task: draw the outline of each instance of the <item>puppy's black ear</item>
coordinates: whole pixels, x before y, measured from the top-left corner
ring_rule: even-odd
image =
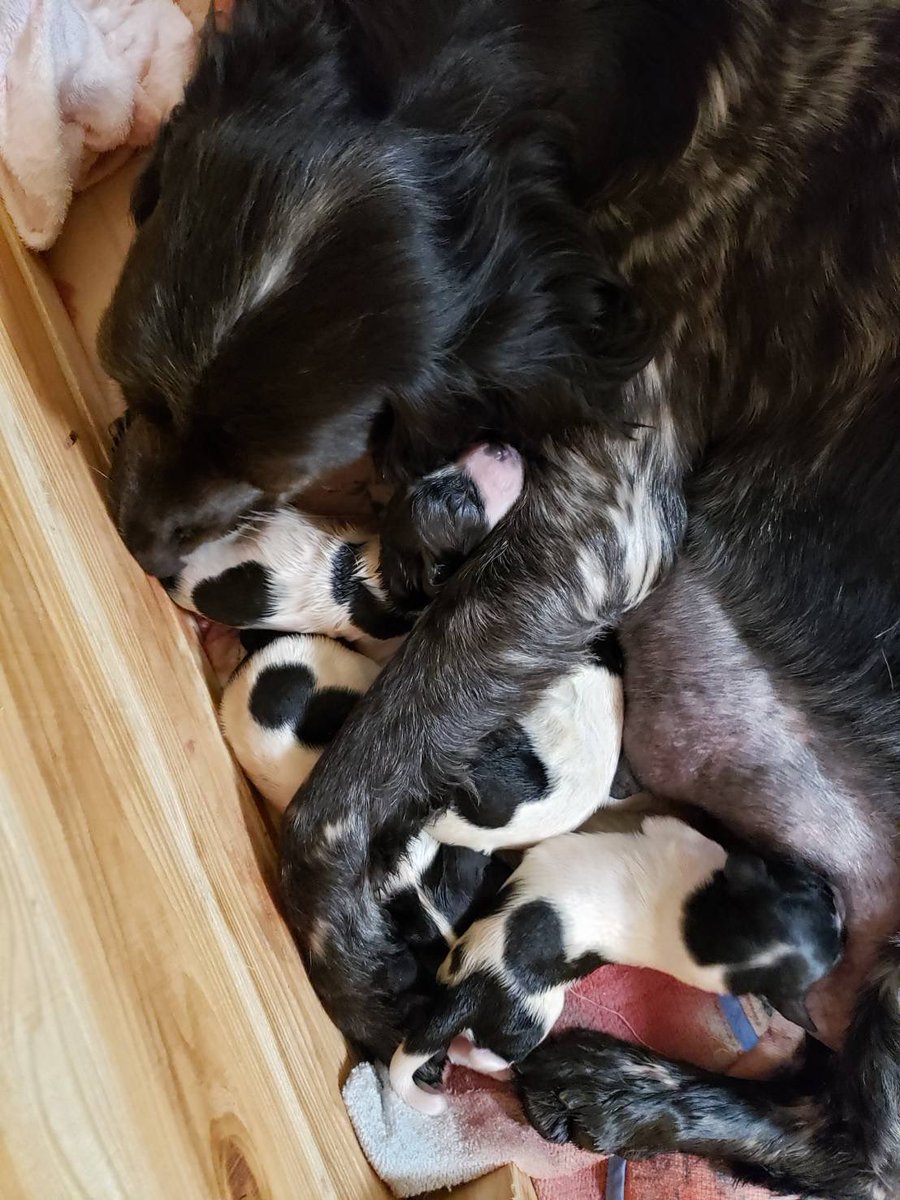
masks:
[[[765,862],[757,855],[742,853],[728,855],[723,869],[725,878],[732,887],[739,890],[748,889],[764,882],[769,876]]]

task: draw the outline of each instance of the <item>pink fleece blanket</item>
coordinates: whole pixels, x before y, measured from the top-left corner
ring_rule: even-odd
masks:
[[[49,247],[59,234],[73,194],[111,171],[135,149],[151,142],[162,120],[179,99],[192,62],[195,32],[189,19],[172,0],[2,0],[0,7],[0,195],[24,243],[37,251]]]

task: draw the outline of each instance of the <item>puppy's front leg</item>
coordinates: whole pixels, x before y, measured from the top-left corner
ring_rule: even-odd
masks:
[[[307,955],[312,980],[333,1020],[351,1039],[389,1060],[415,999],[410,958],[389,928],[376,898],[379,879],[411,832],[429,817],[431,800],[459,778],[483,736],[514,716],[562,671],[577,661],[589,637],[639,601],[671,560],[683,526],[680,455],[670,427],[660,419],[615,431],[581,430],[566,443],[547,447],[545,460],[531,471],[520,503],[447,586],[343,728],[287,811],[282,834],[282,882],[286,912]]]

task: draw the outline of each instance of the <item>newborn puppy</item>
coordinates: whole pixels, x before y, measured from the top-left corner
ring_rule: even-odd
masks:
[[[507,513],[522,491],[525,473],[520,455],[510,446],[482,443],[467,451],[460,459],[398,490],[387,505],[380,524],[382,581],[393,601],[405,610],[420,611],[432,600],[443,583]]]
[[[226,625],[323,634],[372,648],[409,631],[413,622],[390,604],[379,581],[379,540],[354,530],[306,515],[293,508],[281,508],[261,517],[259,522],[197,547],[188,557],[178,576],[162,581],[176,603]]]
[[[272,637],[261,645],[257,636],[245,640],[245,647],[252,650],[226,685],[220,704],[220,719],[223,733],[245,773],[268,801],[283,811],[359,698],[376,678],[379,668],[374,661],[324,636],[303,634]]]
[[[750,854],[730,854],[688,825],[670,817],[646,817],[637,833],[569,833],[533,847],[507,882],[495,912],[473,924],[455,946],[439,970],[440,994],[427,1020],[412,1031],[391,1060],[390,1077],[397,1094],[422,1112],[439,1113],[446,1105],[444,1097],[418,1089],[413,1076],[433,1058],[445,1055],[452,1042],[467,1031],[475,1044],[466,1061],[477,1070],[499,1070],[525,1057],[545,1038],[560,1015],[567,987],[607,962],[654,968],[707,992],[757,993],[805,1024],[803,998],[810,987],[833,967],[842,952],[842,926],[831,887],[809,867],[781,859],[766,862]]]
[[[504,848],[523,848],[579,827],[596,809],[609,803],[610,787],[619,761],[623,721],[622,654],[616,635],[609,631],[590,644],[588,661],[552,684],[523,719],[484,738],[469,775],[469,786],[455,789],[449,796],[447,810],[427,826],[429,834],[442,842],[488,851]]]
[[[177,604],[227,625],[324,634],[352,642],[381,661],[396,648],[390,643],[410,630],[414,617],[398,611],[382,586],[381,539],[303,514],[294,508],[282,508],[261,516],[258,521],[192,550],[177,575],[162,581]],[[433,530],[440,527],[446,562],[445,578],[509,508],[522,488],[522,463],[517,453],[503,448],[476,447],[457,463],[425,478],[403,496],[407,507],[420,488],[431,497],[426,525],[432,527],[431,545],[437,544]],[[456,502],[463,491],[466,503]],[[393,509],[399,517],[403,504]]]

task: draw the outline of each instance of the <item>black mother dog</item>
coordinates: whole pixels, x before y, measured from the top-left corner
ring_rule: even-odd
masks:
[[[481,736],[514,714],[577,654],[587,634],[624,619],[629,707],[626,746],[643,785],[709,809],[749,839],[802,853],[836,885],[847,907],[847,960],[812,1010],[820,1030],[842,1033],[836,999],[860,991],[840,1057],[826,1061],[813,1089],[716,1078],[670,1063],[663,1088],[646,1052],[593,1034],[546,1043],[520,1067],[527,1109],[544,1133],[627,1154],[687,1149],[777,1188],[843,1197],[892,1197],[900,1182],[900,892],[895,841],[900,807],[900,407],[899,12],[892,0],[291,0],[242,0],[230,35],[210,33],[184,103],[166,128],[134,200],[140,228],[104,326],[103,349],[132,413],[114,461],[112,509],[129,548],[151,571],[173,575],[187,550],[375,443],[384,467],[402,482],[484,437],[515,445],[530,461],[524,500],[447,586],[318,765],[285,823],[284,900],[322,998],[352,1037],[357,1013],[382,1014],[381,1055],[397,1041],[398,998],[378,986],[387,961],[402,955],[376,902],[369,844],[427,816],[427,798],[462,773]],[[317,823],[346,821],[352,833],[327,860],[315,854]],[[632,306],[617,277],[627,278],[647,315]]]

